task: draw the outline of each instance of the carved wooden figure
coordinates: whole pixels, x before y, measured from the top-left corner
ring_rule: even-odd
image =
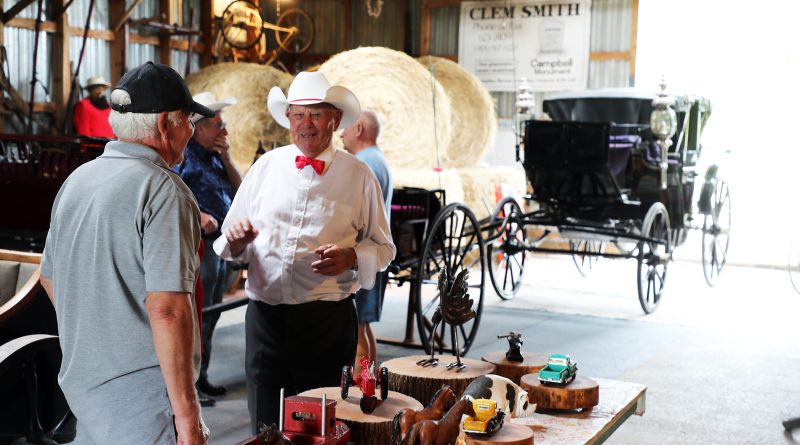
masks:
[[[404,441],[412,428],[417,422],[424,420],[437,420],[441,419],[445,411],[449,409],[455,404],[456,398],[455,394],[449,385],[443,385],[434,395],[430,403],[423,410],[417,411],[410,408],[403,409],[396,414],[393,420],[393,427],[391,445],[401,445]]]
[[[460,399],[453,406],[441,420],[424,420],[416,423],[413,427],[407,438],[406,445],[451,445],[455,444],[461,430],[460,426],[462,415],[466,414],[473,416],[475,415],[471,401],[464,399]]]

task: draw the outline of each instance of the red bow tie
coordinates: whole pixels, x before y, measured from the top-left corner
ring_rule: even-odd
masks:
[[[317,175],[321,175],[324,169],[325,162],[321,160],[310,158],[301,155],[297,155],[295,159],[295,164],[298,169],[302,169],[307,165],[311,165]]]

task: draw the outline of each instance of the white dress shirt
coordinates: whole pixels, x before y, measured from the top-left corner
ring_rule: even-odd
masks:
[[[350,154],[330,147],[316,158],[326,162],[322,175],[317,175],[310,165],[297,170],[294,159],[303,153],[294,144],[277,148],[261,156],[248,172],[239,188],[222,226],[222,234],[212,246],[221,258],[250,263],[245,290],[249,298],[271,304],[299,304],[317,300],[340,301],[360,288],[373,288],[376,272],[386,269],[396,253],[387,219],[379,184],[367,165]],[[324,244],[336,244],[343,248],[354,248],[357,256],[357,271],[349,269],[336,277],[313,273],[311,264],[321,258],[313,251]],[[232,257],[225,233],[229,225],[247,217],[259,232],[255,240],[237,257]]]

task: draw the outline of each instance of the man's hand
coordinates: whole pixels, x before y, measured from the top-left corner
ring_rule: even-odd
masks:
[[[198,413],[198,416],[189,416],[175,417],[175,426],[177,433],[177,445],[204,445],[208,444],[209,437],[210,433],[203,420]]]
[[[244,250],[257,236],[259,232],[251,223],[248,219],[245,218],[230,225],[226,230],[225,234],[230,247],[231,254],[235,257],[240,255]]]
[[[201,228],[204,234],[208,234],[212,233],[217,230],[218,226],[217,220],[211,215],[206,213],[200,212],[200,218]]]
[[[220,134],[214,139],[212,148],[223,156],[228,155],[230,146],[227,136]]]
[[[313,272],[324,275],[331,276],[336,276],[347,270],[352,269],[356,263],[356,254],[354,248],[343,248],[334,244],[329,244],[318,247],[314,252],[320,256],[320,260],[316,261],[311,264]]]

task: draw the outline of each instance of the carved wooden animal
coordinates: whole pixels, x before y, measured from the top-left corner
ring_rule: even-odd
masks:
[[[434,395],[427,407],[419,411],[408,408],[403,409],[396,414],[393,420],[393,429],[390,445],[401,445],[414,425],[418,422],[424,420],[437,420],[441,419],[445,411],[449,409],[455,404],[456,400],[455,394],[449,385],[443,385]]]
[[[463,414],[474,416],[475,414],[472,406],[472,402],[466,399],[458,400],[442,419],[438,421],[434,420],[424,420],[416,423],[409,434],[405,445],[454,445],[460,432],[460,425]]]

